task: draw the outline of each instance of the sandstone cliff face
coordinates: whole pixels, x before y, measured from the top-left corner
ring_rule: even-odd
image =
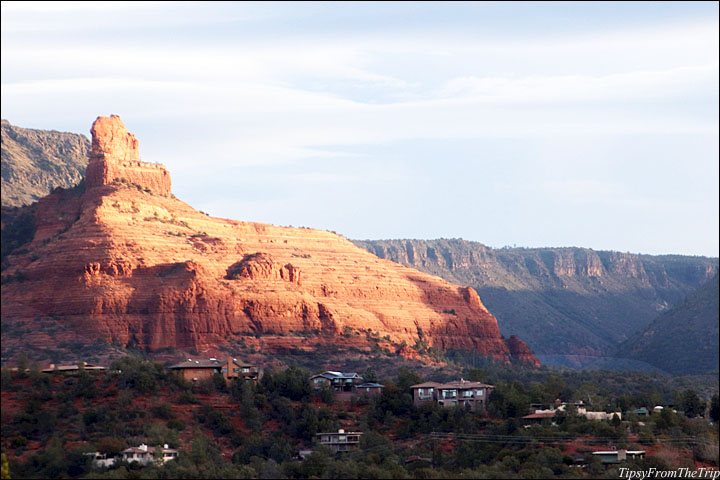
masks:
[[[35,237],[22,253],[10,255],[2,277],[13,280],[2,285],[3,322],[40,322],[50,318],[82,336],[153,349],[168,347],[200,350],[225,344],[246,335],[316,331],[330,341],[346,331],[371,332],[399,344],[413,345],[422,337],[436,348],[473,350],[503,361],[515,360],[537,364],[532,353],[502,339],[495,319],[472,288],[453,285],[433,276],[376,257],[336,234],[310,229],[282,227],[214,218],[200,213],[170,195],[170,178],[162,167],[150,175],[137,158],[137,141],[127,133],[118,118],[99,118],[93,126],[93,141],[86,188],[55,192],[37,204]],[[119,171],[135,185],[114,181]]]
[[[653,256],[575,248],[515,249],[493,249],[475,242],[442,239],[428,240],[355,241],[355,243],[380,257],[436,275],[458,284],[471,285],[499,320],[501,330],[505,335],[520,332],[531,349],[545,362],[576,365],[585,365],[599,357],[615,354],[615,347],[651,322],[659,313],[686,296],[717,272],[718,260],[704,257]]]
[[[56,187],[70,188],[80,182],[85,171],[90,143],[86,136],[70,133],[20,128],[12,125],[6,120],[1,121],[1,148],[2,168],[1,193],[3,207],[15,207],[30,204],[47,195]]]
[[[125,129],[124,125],[118,116],[113,115],[109,117],[100,117],[94,122],[91,130],[92,138],[92,144],[86,176],[88,189],[119,182],[136,185],[160,195],[171,195],[170,175],[163,165],[140,161],[138,140]]]

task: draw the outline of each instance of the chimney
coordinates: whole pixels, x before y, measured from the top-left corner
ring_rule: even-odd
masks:
[[[148,446],[145,444],[141,444],[138,448],[139,450],[146,451],[148,450]]]
[[[169,445],[168,444],[164,444],[163,447],[165,449],[169,449]]]
[[[339,434],[343,434],[345,433],[344,429],[339,429],[338,432]]]

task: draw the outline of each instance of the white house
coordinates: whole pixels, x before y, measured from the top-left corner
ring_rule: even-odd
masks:
[[[123,450],[122,455],[122,459],[128,462],[137,462],[143,465],[147,465],[155,461],[156,447],[150,447],[145,444],[142,444],[137,447],[133,447]],[[177,458],[179,452],[175,449],[169,448],[168,444],[164,444],[162,448],[162,454],[158,461],[160,463],[164,463],[169,460]]]

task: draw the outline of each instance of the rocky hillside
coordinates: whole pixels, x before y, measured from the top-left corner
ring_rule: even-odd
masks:
[[[720,321],[719,308],[719,292],[718,274],[712,279],[684,300],[658,317],[643,331],[622,344],[618,349],[618,356],[624,356],[649,363],[670,373],[701,373],[718,370],[720,362],[719,325]]]
[[[14,249],[5,255],[2,276],[3,360],[21,351],[71,342],[99,340],[117,345],[155,350],[170,348],[219,353],[219,348],[268,334],[283,334],[285,347],[319,350],[324,343],[336,345],[346,337],[363,339],[361,332],[385,339],[405,354],[408,347],[469,350],[503,361],[517,360],[537,364],[537,360],[519,338],[502,339],[496,320],[472,288],[454,285],[434,276],[374,256],[335,233],[213,218],[197,211],[172,195],[170,177],[164,166],[139,161],[137,139],[128,133],[118,117],[98,117],[91,131],[93,138],[86,180],[71,190],[59,190],[40,200],[32,212],[11,223],[27,227],[28,236],[15,242]]]
[[[719,259],[687,256],[653,256],[575,248],[493,249],[476,242],[443,239],[439,240],[404,240],[358,241],[354,243],[383,258],[442,277],[451,282],[473,286],[488,307],[499,319],[501,332],[522,332],[524,340],[543,362],[578,366],[596,363],[599,358],[615,355],[616,346],[645,328],[657,315],[695,290],[717,272]]]
[[[78,134],[20,128],[12,125],[6,120],[1,120],[1,166],[2,207],[14,207],[30,204],[47,195],[56,187],[70,188],[78,184],[84,175],[90,143],[86,137]]]

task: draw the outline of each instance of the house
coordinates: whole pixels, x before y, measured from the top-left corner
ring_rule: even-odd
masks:
[[[164,444],[163,447],[157,447],[157,448],[161,448],[161,456],[156,460],[155,455],[156,453],[156,447],[149,447],[145,444],[142,444],[137,447],[131,447],[122,451],[122,459],[128,463],[137,462],[142,465],[147,465],[156,461],[159,463],[164,463],[170,460],[176,459],[178,456],[178,450],[169,448],[168,444]]]
[[[423,383],[414,385],[410,387],[413,393],[413,402],[416,407],[421,405],[429,401],[437,401],[436,388],[442,384],[435,382],[425,382]]]
[[[256,366],[248,364],[243,364],[234,359],[228,358],[226,364],[222,367],[221,372],[227,380],[232,379],[241,379],[245,381],[258,381],[262,375],[260,368]]]
[[[77,364],[69,365],[62,365],[50,364],[48,368],[41,370],[42,373],[60,373],[70,375],[77,375],[81,367]],[[88,372],[98,371],[102,371],[106,370],[106,367],[98,366],[90,364],[86,362],[82,362],[83,369]]]
[[[494,386],[478,382],[467,381],[461,378],[460,380],[446,383],[428,382],[411,386],[413,393],[414,404],[418,406],[426,402],[433,401],[445,407],[459,405],[463,405],[473,410],[481,411],[485,410],[490,392],[494,389]]]
[[[567,408],[567,406],[573,406],[577,408],[578,410],[585,409],[585,405],[583,401],[582,400],[576,401],[564,402],[559,399],[555,399],[555,408],[559,409],[563,409],[563,410]]]
[[[603,464],[615,464],[632,459],[640,459],[644,458],[646,452],[643,450],[639,450],[635,451],[631,450],[619,449],[620,450],[600,451],[593,452],[592,455],[600,458]]]
[[[555,417],[557,410],[549,409],[545,410],[537,410],[533,413],[522,417],[523,421],[527,424],[540,423],[544,420],[549,419],[552,421]]]
[[[363,383],[357,386],[356,392],[361,395],[370,395],[372,396],[381,394],[384,385],[376,383],[370,382],[366,382],[368,383]]]
[[[591,412],[586,411],[580,414],[584,416],[589,420],[595,420],[593,421],[603,420],[612,420],[615,415],[618,419],[622,419],[622,412],[600,412],[589,411]]]
[[[327,371],[322,373],[311,376],[310,379],[314,390],[319,390],[326,386],[331,388],[337,392],[355,392],[359,384],[363,383],[363,378],[356,373],[345,373],[334,371]]]
[[[103,468],[109,468],[110,466],[114,465],[115,461],[115,457],[108,457],[107,454],[102,453],[95,451],[97,452],[93,452],[85,453],[84,455],[92,457],[93,466]]]
[[[378,383],[370,382],[363,382],[363,378],[356,373],[344,373],[336,371],[327,371],[322,373],[311,376],[310,380],[314,390],[320,390],[323,388],[330,388],[334,390],[336,399],[342,401],[350,401],[353,396],[362,395],[377,395],[381,393],[384,386]]]
[[[260,369],[256,366],[244,364],[233,358],[228,358],[224,363],[215,358],[211,358],[208,360],[192,360],[192,359],[169,366],[168,368],[181,374],[186,381],[197,381],[211,377],[216,374],[220,374],[227,380],[236,379],[240,379],[252,381],[257,381],[261,375]]]
[[[587,411],[585,406],[582,405],[582,401],[577,403],[562,403],[555,409],[545,409],[541,410],[537,409],[532,413],[523,417],[526,423],[540,423],[545,418],[553,418],[557,412],[565,412],[568,405],[573,405],[577,407],[577,415],[586,417],[589,420],[597,421],[602,420],[611,420],[616,414],[620,420],[622,417],[622,412],[612,412],[608,413],[599,411]]]
[[[349,451],[359,448],[360,436],[364,433],[360,432],[345,432],[344,429],[339,429],[337,433],[334,432],[330,433],[320,433],[316,434],[318,438],[319,443],[326,446],[334,453]]]

